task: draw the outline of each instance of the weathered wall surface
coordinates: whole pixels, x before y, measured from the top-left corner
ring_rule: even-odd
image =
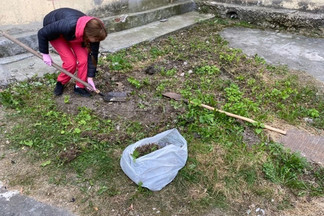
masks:
[[[41,22],[44,16],[49,12],[55,9],[65,7],[69,7],[77,9],[87,14],[95,16],[100,17],[100,18],[124,13],[132,13],[146,10],[159,7],[166,5],[170,3],[181,2],[186,0],[0,0],[0,25],[20,25],[29,24],[35,22]]]
[[[125,14],[130,13],[138,12],[163,6],[171,3],[182,2],[187,0],[0,0],[0,26],[13,25],[20,25],[29,24],[35,22],[41,22],[43,17],[49,12],[57,8],[68,7],[74,8],[82,11],[90,15],[96,16],[101,18],[125,13]],[[317,13],[324,13],[324,0],[205,0],[208,2],[212,2],[232,4],[247,6],[259,6],[275,8],[291,9]],[[203,0],[191,0],[198,2]]]
[[[256,25],[266,28],[280,29],[297,30],[301,30],[305,33],[308,33],[322,37],[324,36],[324,0],[258,0],[197,0],[199,10],[204,13],[212,13],[219,17],[224,18],[238,19]]]
[[[291,9],[310,12],[318,13],[319,12],[323,13],[324,11],[324,0],[207,0],[210,2],[214,2],[231,4],[235,4],[249,6],[255,6],[253,5],[259,6],[276,8]]]
[[[88,11],[95,8],[115,2],[117,0],[72,0],[74,1],[68,0],[0,0],[0,21],[1,25],[7,25],[28,24],[32,22],[36,22],[41,21],[44,16],[49,12],[55,9],[63,7],[69,7],[81,10],[82,11]]]

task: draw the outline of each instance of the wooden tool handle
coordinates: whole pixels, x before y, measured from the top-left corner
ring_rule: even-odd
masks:
[[[228,116],[243,120],[251,123],[258,123],[254,120],[246,117],[241,116],[231,113],[227,112],[222,110],[216,109],[215,108],[204,104],[200,104],[200,106],[213,111],[215,110],[221,113],[223,113]],[[286,131],[281,130],[270,126],[268,125],[264,125],[264,128],[286,135]],[[190,103],[194,104],[191,100]]]

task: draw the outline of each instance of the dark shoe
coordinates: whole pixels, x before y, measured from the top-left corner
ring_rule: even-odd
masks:
[[[60,82],[58,82],[57,81],[56,86],[54,90],[54,94],[57,96],[58,96],[62,95],[64,89],[64,85]]]
[[[79,95],[85,97],[89,97],[92,95],[84,88],[78,88],[74,87],[74,92]]]

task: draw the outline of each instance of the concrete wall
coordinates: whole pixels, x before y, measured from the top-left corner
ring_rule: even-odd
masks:
[[[186,0],[0,0],[0,25],[4,26],[7,25],[20,25],[29,24],[35,22],[41,22],[44,16],[49,12],[55,9],[65,7],[69,7],[77,9],[84,12],[84,13],[102,18],[103,17],[111,16],[120,14],[125,13],[130,13],[137,12],[159,7],[166,5],[170,3],[182,2]]]
[[[91,9],[114,2],[115,0],[0,0],[0,21],[1,25],[7,25],[28,24],[32,22],[36,22],[41,21],[44,16],[49,12],[55,9],[63,7],[70,7],[84,11],[88,11]]]
[[[213,2],[232,4],[235,4],[247,6],[255,6],[253,5],[260,6],[276,8],[291,9],[310,12],[319,13],[317,12],[323,13],[324,11],[324,0],[208,0],[206,1]]]

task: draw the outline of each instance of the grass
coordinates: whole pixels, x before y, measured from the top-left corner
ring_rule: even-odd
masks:
[[[65,112],[58,108],[51,91],[55,84],[55,75],[46,75],[44,79],[35,79],[13,85],[0,92],[0,101],[6,107],[14,111],[8,120],[14,122],[20,121],[7,134],[11,148],[27,150],[30,161],[41,164],[44,169],[50,171],[48,183],[58,185],[76,185],[84,196],[82,200],[87,208],[83,209],[83,214],[101,214],[96,209],[107,205],[111,208],[118,208],[97,199],[108,200],[125,196],[122,208],[134,203],[144,215],[148,207],[153,207],[162,200],[169,200],[173,204],[160,204],[161,214],[188,212],[194,215],[217,207],[234,214],[241,214],[250,202],[266,205],[270,203],[274,212],[289,206],[291,201],[289,194],[306,197],[324,196],[323,168],[309,163],[303,157],[286,149],[270,140],[262,129],[262,122],[270,122],[275,119],[294,125],[303,125],[303,118],[313,118],[313,123],[307,126],[320,130],[324,129],[324,104],[323,95],[313,86],[304,84],[285,67],[269,65],[259,55],[249,59],[241,50],[229,48],[217,32],[232,23],[226,20],[214,19],[149,43],[145,43],[104,57],[100,61],[101,67],[109,66],[110,73],[125,75],[127,84],[132,88],[132,96],[144,101],[150,101],[151,106],[162,106],[162,110],[172,107],[178,115],[172,117],[163,125],[157,124],[149,129],[140,121],[103,118],[89,108],[79,107],[77,114]],[[119,166],[119,159],[124,148],[129,144],[172,127],[177,127],[188,142],[189,156],[185,167],[181,169],[174,181],[159,193],[153,193],[144,188],[129,183]],[[200,108],[202,103],[254,119],[260,122],[254,125],[237,121],[220,113]],[[171,101],[161,104],[153,103],[151,99],[162,100],[161,93],[174,90],[195,103],[187,105],[181,102]],[[69,163],[61,155],[73,148],[77,153]],[[249,130],[258,144],[253,145],[244,139],[244,132]],[[151,65],[158,71],[153,75],[143,75],[143,69]],[[64,173],[75,173],[75,178],[67,179]],[[144,110],[148,105],[139,102],[138,107]],[[69,104],[72,98],[65,96],[64,103]],[[11,183],[18,186],[24,180],[20,180]],[[34,183],[29,178],[24,184]],[[281,188],[283,192],[279,194],[277,188]],[[89,191],[89,187],[95,188],[93,192]],[[116,128],[121,127],[126,129],[122,131]]]

